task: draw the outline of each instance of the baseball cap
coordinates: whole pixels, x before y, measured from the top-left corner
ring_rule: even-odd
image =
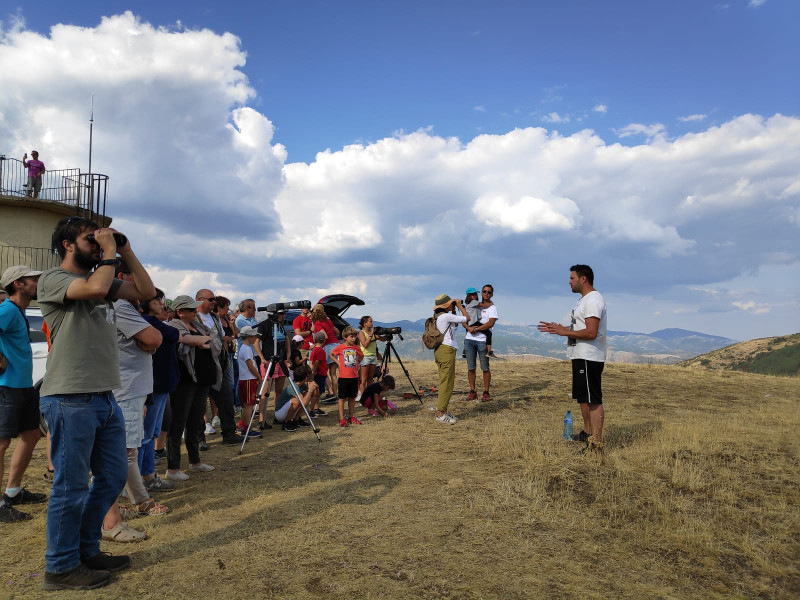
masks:
[[[477,293],[477,289],[473,287],[468,287],[465,293],[468,294]]]
[[[18,265],[16,266],[12,266],[5,270],[0,280],[0,286],[4,288],[13,282],[25,277],[32,277],[41,275],[43,271],[37,271],[26,266]]]
[[[245,326],[239,330],[239,338],[248,337],[262,337],[262,335],[258,332],[256,328],[251,326]]]

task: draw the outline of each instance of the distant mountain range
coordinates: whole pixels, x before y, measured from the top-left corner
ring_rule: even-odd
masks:
[[[677,328],[668,328],[649,333],[619,331],[608,331],[609,362],[673,364],[736,343],[736,340]],[[502,357],[523,358],[527,356],[540,356],[558,359],[565,358],[566,338],[541,333],[533,326],[497,325],[493,328],[493,351]],[[413,360],[433,360],[433,353],[422,346],[421,337],[424,328],[424,318],[416,321],[375,322],[378,327],[401,327],[404,340],[395,335],[394,344],[401,357]],[[358,320],[347,319],[354,327],[358,328]],[[459,347],[462,347],[463,337],[463,333],[459,337]]]

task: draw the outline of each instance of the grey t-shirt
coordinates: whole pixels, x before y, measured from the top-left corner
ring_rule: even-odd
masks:
[[[118,300],[114,302],[115,312],[115,322],[117,330],[117,341],[119,349],[119,363],[121,386],[112,390],[117,400],[144,398],[153,391],[153,370],[152,355],[138,347],[134,335],[151,326],[139,314],[130,302],[126,300]]]
[[[107,319],[108,304],[101,300],[69,300],[64,297],[71,282],[78,278],[88,279],[89,274],[81,275],[57,267],[43,272],[38,283],[37,300],[50,333],[51,348],[47,361],[47,370],[40,394],[45,395],[90,393],[111,390],[120,387],[118,350],[115,325]],[[114,298],[122,282],[114,279],[107,297]]]

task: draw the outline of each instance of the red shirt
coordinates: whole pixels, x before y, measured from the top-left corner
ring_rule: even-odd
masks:
[[[358,378],[359,365],[363,358],[363,353],[358,345],[348,346],[343,342],[331,351],[331,355],[337,362],[339,366],[339,377],[347,379],[350,378]]]
[[[336,337],[333,324],[330,319],[326,319],[326,321],[318,321],[314,323],[314,331],[315,333],[321,330],[325,331],[327,335],[327,338],[324,345],[337,344],[339,340]]]
[[[308,361],[313,364],[316,361],[320,361],[317,370],[316,374],[320,376],[327,376],[327,357],[323,347],[315,346],[311,351]]]
[[[312,328],[312,323],[310,318],[300,314],[293,321],[292,326],[294,330],[309,330],[308,334],[304,336],[304,340],[302,345],[302,349],[309,349],[313,344],[313,337],[311,332]]]

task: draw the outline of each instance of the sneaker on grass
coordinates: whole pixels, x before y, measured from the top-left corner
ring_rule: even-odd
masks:
[[[309,422],[305,421],[301,418],[298,418],[295,422],[296,425],[300,427],[311,427],[311,425]]]
[[[339,423],[340,427],[348,427],[348,423],[346,419],[340,419]]]
[[[322,416],[326,415],[326,412],[323,410],[319,408],[318,408],[314,410],[314,413],[318,416]]]
[[[34,518],[29,514],[25,513],[18,510],[3,500],[0,504],[0,523],[12,523],[25,521]]]
[[[209,435],[216,434],[216,430],[210,423],[206,423],[204,434]]]
[[[449,424],[454,424],[458,421],[455,417],[448,413],[435,417],[436,421]]]
[[[170,471],[168,470],[165,475],[166,479],[174,481],[184,481],[189,479],[188,475],[179,470],[177,471]]]
[[[167,454],[166,449],[163,449],[159,450],[154,450],[154,458],[155,462],[158,462],[165,459]]]
[[[573,441],[584,442],[588,442],[590,435],[583,430],[581,430],[581,432],[577,434],[572,434],[572,436],[571,437]]]
[[[2,494],[2,499],[5,503],[10,505],[33,504],[37,504],[46,502],[48,498],[47,494],[31,492],[25,488],[21,488],[16,495],[11,496],[7,493]]]
[[[197,464],[189,464],[189,470],[192,471],[205,472],[209,472],[215,470],[215,467],[202,462]]]
[[[355,416],[351,416],[348,421],[351,424],[358,425],[362,424],[360,420],[356,417]]]
[[[105,552],[100,552],[91,557],[81,559],[81,563],[87,567],[94,570],[101,570],[108,571],[112,573],[121,571],[131,566],[131,560],[129,556],[124,555],[118,556]]]
[[[297,428],[296,424],[292,421],[288,421],[283,424],[282,429],[287,432],[296,432]]]
[[[143,480],[144,485],[146,489],[151,492],[162,491],[168,491],[176,489],[173,483],[166,481],[155,475],[152,479],[148,480]]]
[[[42,584],[42,589],[47,591],[60,590],[90,590],[102,587],[111,582],[111,573],[106,570],[94,570],[87,567],[83,564],[80,564],[72,570],[62,573],[53,573],[45,572]]]

